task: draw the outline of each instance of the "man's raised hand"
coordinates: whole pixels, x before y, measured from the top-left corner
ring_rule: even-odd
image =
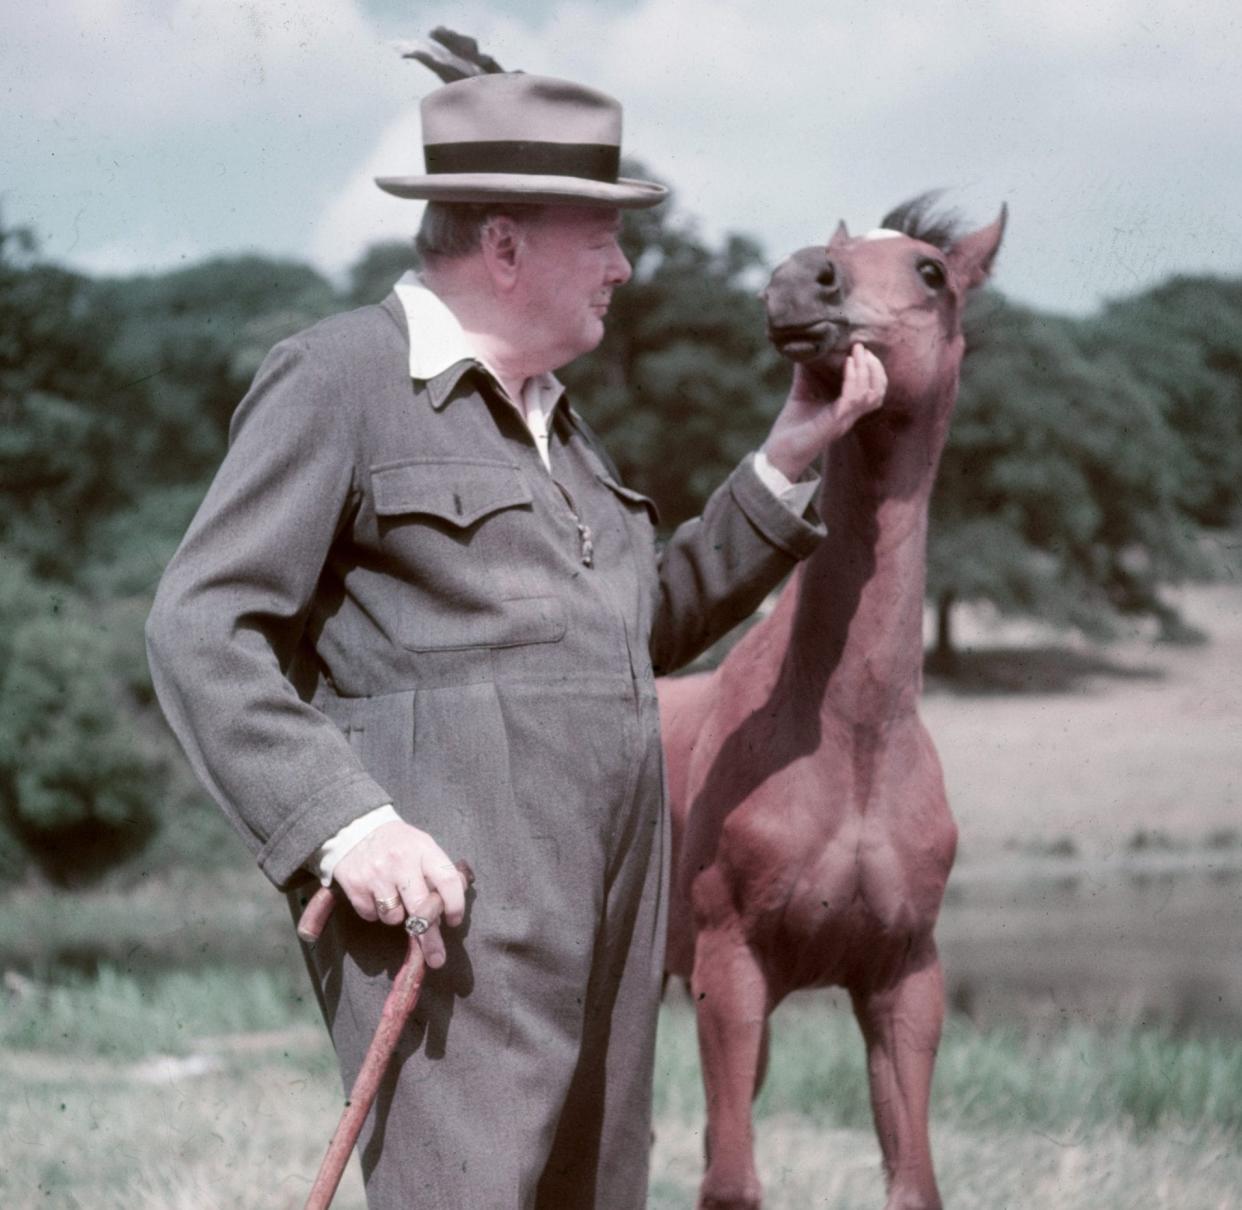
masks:
[[[836,400],[826,399],[823,392],[803,366],[796,364],[791,390],[763,446],[769,461],[791,480],[796,480],[825,447],[848,432],[861,417],[881,406],[887,386],[886,372],[878,358],[861,344],[854,344],[845,363],[841,391]]]

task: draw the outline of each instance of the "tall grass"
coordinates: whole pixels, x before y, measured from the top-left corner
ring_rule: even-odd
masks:
[[[1162,1028],[1135,1026],[1099,1028],[1074,1023],[1057,1030],[1011,1027],[979,1029],[961,1017],[949,1020],[940,1049],[933,1092],[933,1116],[964,1129],[984,1129],[1006,1121],[1053,1132],[1099,1126],[1120,1127],[1138,1137],[1167,1128],[1210,1127],[1242,1142],[1242,1042],[1223,1036],[1179,1037]],[[22,980],[0,1016],[0,1045],[12,1051],[31,1051],[123,1061],[154,1055],[185,1055],[217,1036],[318,1025],[318,1011],[303,973],[220,966],[132,975],[105,964],[94,977],[75,975],[51,984]],[[871,1121],[863,1042],[849,1012],[825,998],[805,996],[774,1015],[768,1075],[755,1109],[759,1118],[793,1114],[823,1128],[867,1128]],[[703,1102],[692,1006],[677,1000],[661,1010],[654,1106],[657,1116],[695,1122],[703,1116]]]
[[[305,975],[299,985],[280,972],[214,966],[203,970],[161,972],[135,976],[104,964],[94,977],[71,975],[55,983],[22,982],[0,1019],[0,1045],[13,1050],[34,1050],[117,1060],[133,1060],[152,1055],[185,1055],[213,1036],[285,1029],[291,1024],[309,1024],[318,1020],[318,1010]]]
[[[341,1106],[341,1091],[330,1050],[303,982],[282,971],[213,967],[135,975],[105,964],[94,978],[78,975],[59,983],[17,982],[0,1018],[0,1205],[94,1210],[197,1210],[201,1207],[279,1208],[300,1206]],[[934,1094],[933,1133],[946,1201],[960,1210],[1138,1210],[1235,1210],[1242,1185],[1242,1045],[1228,1038],[1185,1038],[1143,1026],[979,1029],[961,1018],[950,1021],[941,1049]],[[768,1080],[757,1106],[760,1169],[768,1191],[767,1210],[861,1210],[882,1203],[877,1150],[871,1126],[861,1039],[848,1012],[820,997],[802,997],[776,1013]],[[701,1171],[703,1107],[691,1004],[675,1000],[662,1010],[657,1060],[656,1131],[650,1210],[691,1206]],[[151,1055],[214,1053],[211,1068],[152,1064]],[[362,1210],[358,1174],[352,1170],[340,1202],[342,1210]],[[266,1030],[244,1051],[219,1036]]]
[[[42,976],[68,966],[89,971],[104,962],[122,970],[167,969],[213,964],[296,969],[299,965],[292,924],[284,899],[251,869],[219,869],[206,874],[186,868],[70,894],[33,887],[12,890],[0,897],[0,966]]]
[[[989,1129],[1000,1123],[1021,1124],[1026,1128],[1063,1132],[1103,1126],[1121,1128],[1139,1139],[1159,1129],[1209,1127],[1242,1143],[1242,1042],[1225,1036],[1181,1037],[1161,1028],[1126,1025],[1096,1028],[1076,1023],[1055,1031],[1013,1027],[978,1028],[960,1016],[949,1021],[940,1047],[933,1090],[933,1117],[962,1129]],[[863,1041],[848,1011],[824,997],[805,997],[774,1014],[768,1074],[754,1110],[759,1118],[793,1114],[823,1128],[867,1128],[871,1120]],[[703,1115],[692,1007],[685,1003],[667,1005],[662,1018],[657,1060],[656,1114],[692,1121]]]

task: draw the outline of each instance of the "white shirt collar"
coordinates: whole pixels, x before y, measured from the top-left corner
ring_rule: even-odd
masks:
[[[409,368],[411,377],[424,381],[431,379],[463,359],[477,361],[499,383],[499,378],[474,346],[449,307],[425,285],[414,271],[408,271],[393,288],[404,310],[409,334]],[[552,372],[545,372],[528,380],[524,394],[527,401],[533,397],[540,400],[545,413],[550,411],[565,390]]]

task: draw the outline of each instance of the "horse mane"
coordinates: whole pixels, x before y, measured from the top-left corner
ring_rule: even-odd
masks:
[[[938,206],[943,190],[930,190],[905,201],[889,212],[881,221],[881,228],[897,231],[919,241],[927,243],[947,253],[965,232],[964,220],[957,211]]]

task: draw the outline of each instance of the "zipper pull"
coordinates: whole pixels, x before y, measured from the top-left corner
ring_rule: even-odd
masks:
[[[593,566],[594,549],[592,532],[589,526],[584,523],[569,490],[559,480],[553,479],[554,484],[560,491],[574,519],[579,540],[580,561],[588,568]]]

